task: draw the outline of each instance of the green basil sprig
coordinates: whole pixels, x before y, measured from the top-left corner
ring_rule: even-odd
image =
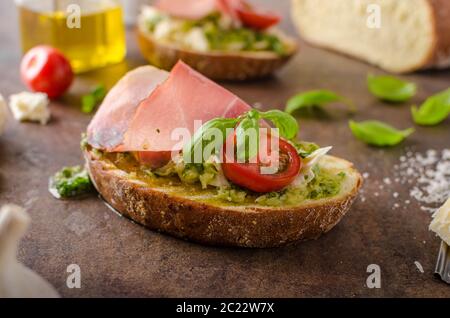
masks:
[[[205,123],[194,135],[191,139],[183,148],[183,157],[186,162],[200,163],[207,159],[212,155],[218,152],[229,134],[235,130],[237,142],[236,141],[237,155],[238,159],[247,160],[257,155],[259,147],[259,130],[261,120],[266,120],[271,122],[275,127],[279,129],[279,135],[286,139],[291,139],[296,136],[299,128],[297,121],[290,115],[284,112],[277,110],[263,112],[253,109],[236,118],[215,118]],[[250,128],[255,130],[257,143],[249,143]]]
[[[417,88],[416,84],[399,79],[395,77],[389,76],[377,76],[370,74],[367,77],[367,83],[369,91],[376,97],[382,100],[392,102],[404,102],[408,100],[413,97],[416,93]]]
[[[414,128],[410,128],[405,130],[399,130],[385,123],[379,121],[373,120],[370,120],[361,122],[349,121],[349,126],[354,136],[359,139],[368,144],[381,147],[386,146],[393,146],[398,144],[414,132]]]
[[[194,134],[190,141],[183,146],[183,157],[185,162],[190,162],[199,163],[203,162],[203,151],[207,145],[212,148],[210,152],[212,154],[218,149],[219,149],[224,142],[230,130],[234,128],[238,122],[238,118],[215,118],[202,125]]]
[[[314,90],[298,94],[289,99],[285,108],[285,112],[291,114],[299,110],[316,106],[317,107],[322,107],[327,104],[339,102],[347,106],[351,112],[356,112],[356,107],[350,100],[331,91],[327,90]]]
[[[416,106],[412,106],[411,110],[414,122],[420,125],[435,125],[445,120],[450,114],[450,88],[446,90],[430,97],[418,108]]]
[[[82,106],[81,108],[82,112],[87,113],[91,113],[99,103],[103,100],[107,93],[107,92],[106,88],[102,85],[100,84],[95,87],[89,94],[82,96]]]

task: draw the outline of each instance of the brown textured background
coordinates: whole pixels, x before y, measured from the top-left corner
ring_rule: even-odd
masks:
[[[386,297],[425,296],[450,297],[450,288],[432,276],[440,241],[427,228],[431,215],[419,209],[420,205],[414,201],[407,207],[402,204],[408,198],[409,188],[395,184],[383,190],[377,188],[383,177],[391,176],[393,166],[407,149],[419,151],[449,147],[450,121],[433,128],[418,127],[417,132],[402,145],[389,149],[370,148],[355,140],[347,127],[348,116],[342,111],[330,112],[318,119],[305,118],[301,122],[301,138],[315,141],[323,145],[334,145],[333,154],[352,160],[362,172],[370,172],[364,188],[365,203],[359,200],[339,225],[321,239],[282,248],[262,250],[205,247],[149,231],[111,212],[101,201],[94,197],[79,201],[56,201],[47,192],[47,177],[64,165],[80,163],[79,137],[91,118],[79,111],[76,96],[93,83],[102,82],[111,85],[130,67],[145,63],[137,50],[134,36],[129,32],[129,52],[127,62],[78,77],[69,97],[51,106],[53,118],[49,125],[19,124],[10,118],[6,133],[0,137],[0,204],[12,202],[26,206],[32,218],[32,227],[22,242],[19,253],[20,260],[46,278],[66,297],[116,296],[293,297]],[[379,103],[366,91],[365,78],[367,72],[381,72],[363,63],[339,55],[302,45],[301,53],[276,77],[268,80],[243,84],[228,83],[224,85],[250,103],[260,102],[267,108],[281,107],[292,94],[302,90],[324,88],[335,90],[354,100],[360,109],[355,120],[377,118],[404,128],[412,125],[408,105],[387,105]],[[0,1],[0,92],[6,97],[23,89],[19,79],[18,67],[21,55],[18,40],[18,29],[13,1]],[[450,86],[450,70],[435,72],[427,72],[406,76],[420,85],[419,94],[411,101],[418,104],[428,95]],[[68,289],[65,284],[67,266],[72,263],[80,264],[82,275],[82,289]],[[380,265],[382,272],[382,289],[369,289],[365,286],[367,266],[373,263]],[[288,1],[262,1],[288,15]],[[425,273],[420,273],[414,264],[417,259],[423,266]],[[283,26],[291,33],[295,32],[287,19]],[[394,191],[401,193],[397,200],[392,195]],[[396,201],[402,206],[397,209],[392,208]],[[379,198],[373,195],[378,190]]]

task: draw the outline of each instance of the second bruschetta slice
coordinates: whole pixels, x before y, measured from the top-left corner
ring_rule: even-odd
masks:
[[[160,68],[170,70],[176,63],[180,59],[205,75],[215,80],[245,80],[265,77],[272,74],[289,60],[297,51],[296,41],[278,30],[276,26],[279,22],[279,17],[271,13],[264,13],[257,10],[244,1],[216,0],[197,0],[193,1],[161,0],[154,6],[144,6],[138,20],[137,35],[140,48],[146,59],[152,64]]]

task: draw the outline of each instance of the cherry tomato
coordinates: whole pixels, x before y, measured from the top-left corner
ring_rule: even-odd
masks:
[[[239,163],[233,158],[229,158],[224,145],[222,170],[227,179],[238,185],[259,193],[265,193],[274,191],[278,191],[290,184],[297,176],[301,168],[302,163],[296,149],[289,143],[281,138],[279,140],[279,167],[278,172],[271,174],[262,174],[261,171],[262,164],[260,159],[257,163]]]
[[[247,26],[259,30],[263,30],[275,25],[279,23],[280,19],[280,16],[270,13],[260,12],[254,11],[250,9],[245,9],[237,8],[237,14],[242,23]]]
[[[21,76],[23,81],[31,90],[46,93],[51,98],[56,98],[65,93],[72,83],[74,76],[70,63],[64,55],[58,50],[49,46],[42,45],[33,48],[24,55],[21,64]]]
[[[248,2],[244,0],[218,0],[218,4],[220,9],[234,19],[239,20],[245,25],[249,27],[254,29],[261,30],[266,29],[274,25],[278,24],[281,19],[280,16],[275,14],[266,12],[262,12],[255,10],[253,6]]]
[[[140,163],[148,166],[154,169],[156,169],[162,167],[168,163],[171,159],[171,154],[173,154],[169,151],[154,152],[150,151],[142,151],[140,152],[136,152],[136,158]]]

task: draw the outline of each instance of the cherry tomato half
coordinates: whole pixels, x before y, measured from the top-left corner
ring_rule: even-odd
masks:
[[[255,9],[248,1],[242,0],[218,0],[218,4],[220,9],[234,19],[240,20],[243,24],[251,28],[259,30],[263,30],[268,28],[274,25],[278,24],[281,19],[279,15],[267,12],[262,12]]]
[[[227,179],[238,185],[259,193],[265,193],[274,191],[278,191],[290,184],[297,176],[301,168],[302,163],[296,149],[288,142],[280,138],[279,141],[279,163],[280,169],[275,174],[262,174],[261,169],[262,165],[258,159],[258,163],[239,163],[233,158],[228,158],[224,145],[222,170]]]
[[[151,151],[142,151],[140,152],[136,152],[135,154],[136,158],[140,163],[148,166],[154,169],[156,169],[162,167],[168,163],[171,159],[172,152],[168,151],[153,152]]]
[[[251,9],[245,9],[237,8],[237,14],[242,23],[247,26],[259,30],[263,30],[275,25],[279,23],[281,17],[272,13],[261,12],[255,11]]]
[[[31,90],[46,93],[51,98],[56,98],[65,93],[72,83],[74,76],[70,63],[64,55],[58,50],[49,46],[42,45],[40,46],[36,46],[26,53],[21,62],[21,76],[23,81]]]

